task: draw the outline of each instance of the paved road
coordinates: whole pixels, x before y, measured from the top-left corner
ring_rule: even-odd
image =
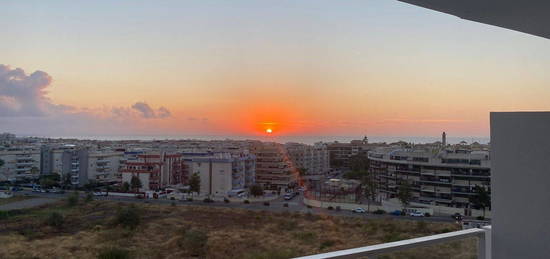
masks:
[[[0,205],[0,211],[7,211],[17,209],[23,209],[35,207],[50,203],[56,202],[58,200],[54,198],[39,197],[41,198],[33,198],[25,200],[17,201],[9,203],[2,205]]]
[[[321,208],[308,208],[302,201],[302,194],[289,201],[284,200],[282,197],[272,201],[270,201],[270,206],[264,206],[262,202],[252,202],[248,204],[244,204],[243,202],[236,202],[226,203],[217,201],[212,203],[205,203],[201,201],[175,201],[164,199],[148,199],[144,200],[131,197],[107,196],[99,196],[93,197],[97,200],[105,200],[125,202],[136,203],[145,203],[166,204],[168,205],[174,202],[179,205],[213,206],[215,207],[240,208],[254,210],[263,210],[275,212],[281,212],[285,211],[306,213],[309,212],[313,214],[322,215],[342,216],[351,217],[356,217],[368,219],[375,218],[390,218],[402,220],[433,221],[431,222],[455,222],[450,216],[442,217],[437,216],[429,217],[420,217],[396,216],[387,214],[383,215],[353,213],[350,211],[338,211]],[[16,195],[31,195],[52,200],[62,199],[67,197],[69,193],[62,194],[46,193],[33,193],[29,191],[16,192]],[[289,207],[283,207],[286,202]]]

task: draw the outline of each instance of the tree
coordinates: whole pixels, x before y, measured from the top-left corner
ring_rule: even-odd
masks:
[[[130,183],[132,189],[137,193],[142,186],[142,185],[141,181],[138,176],[134,175],[135,176],[132,176]]]
[[[31,174],[36,175],[40,172],[39,168],[38,168],[34,166],[35,167],[30,168],[32,169],[30,170]]]
[[[91,191],[98,187],[99,185],[99,183],[95,180],[89,180],[88,183],[87,183],[83,186],[86,190]]]
[[[194,173],[191,177],[189,183],[190,188],[189,190],[191,193],[196,192],[196,193],[200,193],[200,189],[201,181],[199,173]]]
[[[412,198],[411,188],[409,182],[407,181],[403,181],[399,187],[398,193],[397,194],[398,198],[402,204],[404,209],[409,205]]]
[[[63,176],[63,180],[62,183],[63,187],[66,187],[71,186],[71,176],[70,174],[66,174]]]
[[[121,190],[124,192],[128,192],[130,189],[130,184],[128,182],[124,182],[121,187]]]
[[[48,175],[41,175],[39,178],[39,182],[42,188],[46,188],[46,189],[50,188],[54,186],[57,186],[60,180],[60,176],[57,174],[50,174]]]
[[[306,169],[308,168],[297,168],[297,171],[300,176],[302,176],[306,175],[308,170]]]
[[[367,212],[370,212],[370,205],[372,201],[375,201],[377,195],[377,191],[378,187],[376,180],[373,173],[367,173],[367,175],[366,176],[362,178],[363,190],[364,195],[367,200]]]
[[[476,185],[474,188],[474,192],[476,195],[470,198],[470,202],[475,206],[483,209],[483,217],[485,217],[485,214],[486,208],[490,208],[491,204],[490,196],[486,189],[480,186]]]
[[[369,168],[369,161],[366,155],[356,155],[351,157],[350,157],[349,161],[350,169],[353,171],[367,171]]]
[[[261,185],[256,184],[250,187],[250,194],[256,197],[257,196],[262,196],[263,194],[263,187],[262,189]]]
[[[4,164],[5,163],[4,160],[0,159],[0,166],[1,168]]]

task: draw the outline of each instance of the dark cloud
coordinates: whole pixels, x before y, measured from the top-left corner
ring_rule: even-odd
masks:
[[[166,118],[171,116],[171,112],[167,109],[165,107],[161,107],[157,110],[156,111],[147,104],[148,103],[142,102],[136,102],[135,104],[131,106],[131,108],[137,111],[138,111],[139,115],[144,118]]]
[[[52,78],[46,73],[42,71],[36,71],[28,76],[24,70],[19,68],[13,69],[8,66],[0,64],[0,116],[41,116],[45,115],[52,109],[64,109],[67,107],[55,107],[46,96],[45,88],[50,85]]]

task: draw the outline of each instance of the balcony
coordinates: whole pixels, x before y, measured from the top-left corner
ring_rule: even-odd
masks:
[[[296,259],[314,259],[337,258],[357,258],[368,257],[369,259],[376,258],[381,255],[413,248],[422,247],[453,241],[474,237],[478,239],[477,259],[491,259],[491,226],[485,226],[487,227],[469,229],[446,233],[411,239],[363,247],[337,251],[309,256],[299,257]]]

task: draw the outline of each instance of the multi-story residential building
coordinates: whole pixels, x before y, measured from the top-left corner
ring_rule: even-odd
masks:
[[[334,142],[327,145],[329,155],[330,163],[330,168],[350,168],[350,158],[360,155],[367,157],[367,153],[372,147],[372,145],[369,145],[367,137],[362,140],[353,140],[348,143]]]
[[[88,183],[88,159],[89,151],[85,148],[81,147],[67,150],[63,150],[60,154],[61,154],[61,172],[62,178],[69,177],[72,185],[80,187]]]
[[[370,169],[374,173],[379,184],[380,195],[382,199],[396,198],[400,186],[406,181],[410,184],[413,201],[432,205],[462,208],[471,208],[470,199],[475,195],[474,186],[481,186],[490,192],[490,160],[488,151],[475,151],[450,147],[443,149],[434,149],[418,148],[408,149],[387,147],[369,151]]]
[[[88,165],[87,174],[88,180],[93,180],[98,182],[113,183],[118,181],[119,177],[119,171],[121,168],[121,162],[123,162],[124,157],[124,153],[115,151],[106,150],[104,151],[98,151],[90,152],[88,158]]]
[[[308,175],[322,175],[326,173],[330,170],[329,163],[329,155],[326,143],[317,143],[313,146],[299,143],[286,143],[285,147],[289,156],[290,161],[292,162],[292,166],[298,169],[305,169],[305,173]]]
[[[0,149],[0,159],[4,161],[4,165],[0,169],[0,180],[10,180],[12,181],[25,179],[36,178],[39,176],[40,168],[40,151],[38,148],[31,146],[17,146]]]
[[[201,195],[218,196],[227,196],[231,191],[235,192],[249,187],[255,183],[255,163],[256,159],[254,155],[246,154],[235,155],[228,153],[208,153],[184,153],[185,160],[189,167],[189,172],[193,174],[195,173],[199,174],[201,181],[201,187],[200,191]]]
[[[292,165],[292,163],[285,148],[282,144],[271,142],[260,142],[259,141],[251,143],[251,153],[256,156],[256,182],[262,185],[265,189],[276,190],[280,190],[294,187],[297,185],[298,173],[296,169]]]
[[[122,183],[126,182],[130,184],[133,176],[137,176],[140,180],[142,184],[141,190],[158,190],[168,186],[175,185],[186,184],[188,179],[188,170],[181,154],[173,153],[162,152],[156,152],[141,154],[137,154],[137,160],[127,160],[124,164],[124,168],[120,170],[121,172],[121,181]]]

